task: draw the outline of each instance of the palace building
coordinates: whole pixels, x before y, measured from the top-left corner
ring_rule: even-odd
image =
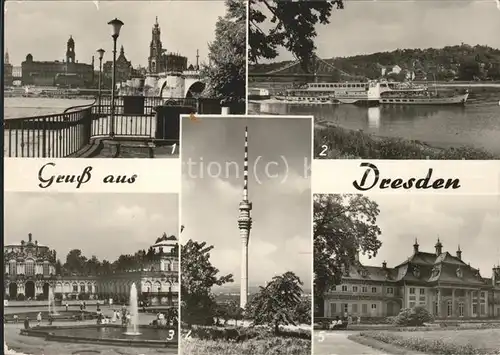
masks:
[[[54,293],[56,299],[100,299],[115,298],[128,300],[131,285],[135,283],[142,299],[148,301],[153,305],[163,304],[168,305],[174,305],[178,304],[179,284],[179,266],[178,241],[175,236],[164,236],[158,239],[149,249],[140,265],[120,272],[115,271],[88,276],[69,275],[61,275],[56,266],[56,252],[48,247],[40,244],[29,234],[28,241],[21,240],[18,244],[4,245],[4,280],[5,298],[10,300],[41,299],[48,299],[50,290]]]
[[[460,246],[454,255],[442,250],[443,246],[438,238],[434,253],[420,251],[417,239],[413,247],[413,254],[401,264],[391,268],[384,261],[380,267],[362,265],[357,257],[354,263],[343,268],[342,282],[324,296],[324,317],[333,318],[347,316],[358,316],[362,318],[380,318],[397,315],[402,308],[411,308],[415,306],[423,306],[437,318],[500,318],[500,265],[492,268],[492,278],[483,278],[479,270],[464,261]]]
[[[66,51],[66,57],[65,61],[35,61],[32,54],[28,54],[25,61],[21,63],[22,69],[22,85],[49,86],[76,87],[82,87],[93,84],[94,78],[94,57],[92,57],[92,64],[79,63],[76,59],[75,42],[71,35],[67,42]]]

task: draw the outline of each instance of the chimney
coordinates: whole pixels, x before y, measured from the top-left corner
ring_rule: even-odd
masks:
[[[386,269],[387,268],[387,264],[386,261],[383,261],[382,265],[383,269]]]
[[[442,253],[442,247],[443,247],[441,242],[440,241],[439,237],[435,246],[435,251],[437,256],[441,255]]]
[[[28,235],[29,239],[29,243],[33,242],[32,241],[32,235],[30,232]]]
[[[415,254],[419,252],[419,246],[418,241],[419,240],[415,239],[415,244],[413,245],[414,253]]]
[[[462,260],[462,252],[460,248],[460,245],[458,245],[458,249],[456,253],[457,258],[461,260]]]

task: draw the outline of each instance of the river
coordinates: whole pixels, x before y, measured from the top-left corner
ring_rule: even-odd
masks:
[[[380,136],[397,137],[422,141],[440,147],[445,147],[466,145],[484,149],[492,153],[500,155],[500,90],[473,88],[465,107],[441,106],[384,106],[367,108],[354,105],[316,105],[304,106],[265,102],[249,104],[249,112],[254,113],[288,115],[314,115],[316,121],[325,120],[332,122],[344,128],[363,131]]]
[[[70,107],[88,104],[92,104],[93,100],[72,99],[68,99],[25,97],[8,97],[4,99],[4,119],[20,118],[61,113],[66,109]]]

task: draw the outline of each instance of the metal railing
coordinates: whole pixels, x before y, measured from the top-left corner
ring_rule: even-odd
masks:
[[[111,137],[111,96],[103,96],[89,105],[70,107],[62,113],[42,116],[8,119],[4,120],[4,157],[61,158],[73,155],[89,144],[92,138],[104,137]],[[154,139],[157,127],[157,118],[154,108],[163,105],[185,106],[192,107],[193,111],[203,114],[220,114],[221,110],[220,100],[215,99],[143,97],[137,96],[115,97],[114,108],[114,137],[130,137]],[[244,113],[244,107],[237,109],[235,113]]]

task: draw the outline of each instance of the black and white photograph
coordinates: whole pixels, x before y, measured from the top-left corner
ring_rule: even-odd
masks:
[[[111,355],[178,354],[179,314],[179,237],[178,194],[74,193],[5,192],[4,255],[4,354],[15,355],[105,354]]]
[[[206,354],[276,355],[280,354],[307,355],[311,354],[312,332],[311,320],[312,302],[312,220],[311,179],[308,165],[312,157],[312,117],[235,116],[231,117],[199,116],[196,121],[183,116],[181,127],[182,158],[181,215],[181,353],[185,355]]]
[[[314,157],[320,159],[392,159],[491,160],[500,158],[500,41],[499,2],[462,0],[398,1],[389,0],[371,1],[305,1],[249,0],[249,53],[248,86],[249,114],[313,115],[315,119]]]
[[[405,196],[394,194],[314,194],[314,355],[347,354],[451,354],[458,355],[479,354],[490,355],[499,354],[500,344],[500,206],[499,195],[428,194]]]
[[[57,158],[179,158],[179,115],[192,113],[205,114],[244,114],[246,110],[246,3],[234,0],[186,1],[64,1],[3,1],[5,15],[3,64],[4,76],[4,125],[4,157]]]

